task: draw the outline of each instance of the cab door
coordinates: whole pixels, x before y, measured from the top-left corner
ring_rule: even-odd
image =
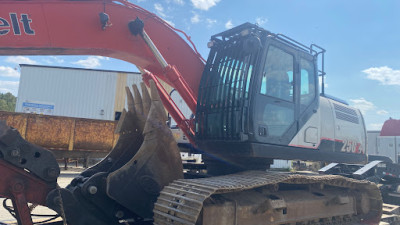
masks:
[[[316,78],[314,74],[315,71],[313,57],[305,53],[304,55],[298,50],[273,39],[267,39],[267,47],[262,60],[260,72],[257,81],[254,92],[253,123],[255,140],[259,142],[272,144],[287,145],[297,133],[299,129],[308,119],[312,113],[305,113],[312,111],[310,106],[315,100],[316,87],[315,82]]]

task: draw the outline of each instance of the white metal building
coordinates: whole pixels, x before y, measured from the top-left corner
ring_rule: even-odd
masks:
[[[126,104],[125,86],[131,87],[132,83],[139,85],[142,80],[140,73],[104,70],[85,69],[28,65],[22,64],[20,81],[16,106],[16,112],[23,112],[72,117],[108,120],[114,120],[116,116],[122,111]]]
[[[380,134],[380,130],[376,130],[372,131],[367,131],[367,154],[370,155],[379,155],[378,148],[378,142],[377,140]]]
[[[400,136],[379,136],[377,140],[377,155],[387,156],[388,157],[395,163],[399,163],[400,149]]]
[[[380,131],[369,131],[367,132],[368,138],[367,142],[368,142],[367,154],[370,155],[381,156],[385,156],[389,158],[395,163],[399,163],[400,155],[400,136],[380,136]]]

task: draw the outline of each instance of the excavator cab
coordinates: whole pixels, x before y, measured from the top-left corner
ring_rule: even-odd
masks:
[[[325,50],[315,45],[308,47],[285,36],[274,34],[253,24],[247,23],[213,36],[209,45],[211,49],[203,74],[199,90],[199,95],[196,114],[196,141],[201,150],[212,153],[213,157],[206,157],[206,162],[211,165],[225,162],[249,169],[259,169],[271,163],[273,158],[280,158],[288,153],[283,150],[290,150],[289,144],[303,126],[318,109],[319,101],[318,75],[323,75],[323,71],[318,71],[317,62],[318,56],[323,54]],[[294,158],[310,159],[309,156],[302,156],[299,151],[289,155]]]

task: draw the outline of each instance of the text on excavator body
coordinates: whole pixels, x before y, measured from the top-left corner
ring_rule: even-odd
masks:
[[[9,20],[5,18],[0,17],[0,36],[6,35],[10,33],[10,31],[12,31],[14,35],[21,35],[23,32],[28,35],[35,35],[35,31],[31,28],[32,19],[30,19],[28,14],[25,14],[21,13],[19,17],[17,13],[9,13]]]

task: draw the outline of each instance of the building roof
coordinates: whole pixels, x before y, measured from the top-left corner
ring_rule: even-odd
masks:
[[[74,70],[82,70],[91,71],[108,72],[126,73],[136,74],[140,75],[140,72],[124,71],[107,70],[95,69],[90,69],[80,68],[70,67],[52,66],[39,65],[23,64],[19,64],[20,67],[34,67],[51,68],[63,69]]]
[[[385,121],[384,126],[383,124],[382,129],[380,135],[381,136],[400,136],[400,120],[398,120],[390,118],[389,120]]]

